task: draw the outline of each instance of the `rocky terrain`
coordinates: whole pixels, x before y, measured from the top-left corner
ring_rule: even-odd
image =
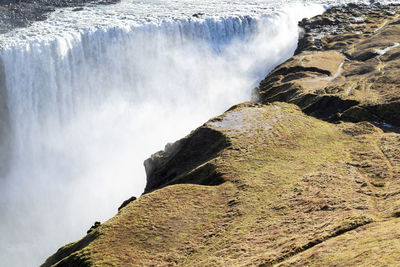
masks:
[[[75,11],[80,11],[85,4],[110,4],[118,2],[120,0],[0,0],[0,34],[5,33],[15,28],[29,26],[32,22],[37,21],[45,20],[50,12],[54,12],[56,8],[69,7],[76,7]]]
[[[304,30],[295,55],[267,76],[254,91],[254,102],[238,104],[223,114],[210,120],[187,136],[146,160],[147,186],[143,195],[124,202],[117,215],[101,225],[96,223],[84,238],[61,248],[45,262],[44,266],[398,266],[400,257],[400,85],[398,78],[400,73],[400,6],[350,6],[331,9],[324,14],[299,23]]]
[[[400,54],[400,18],[397,14],[400,7],[394,5],[388,6],[373,5],[369,6],[363,6],[349,5],[348,8],[332,8],[322,16],[318,16],[310,20],[303,20],[300,24],[305,30],[295,55],[291,59],[275,69],[256,89],[257,100],[263,103],[268,103],[274,101],[282,101],[296,104],[307,114],[332,121],[338,121],[342,120],[355,122],[368,121],[378,126],[395,127],[400,125],[400,95],[398,87],[400,83],[399,77],[400,71],[398,66]]]

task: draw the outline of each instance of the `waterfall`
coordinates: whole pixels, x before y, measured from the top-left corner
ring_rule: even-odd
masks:
[[[249,100],[251,89],[275,66],[291,56],[296,48],[298,32],[297,23],[302,17],[322,13],[321,6],[300,6],[267,15],[239,15],[220,17],[165,19],[158,23],[129,21],[118,26],[78,28],[50,38],[27,38],[19,42],[4,44],[0,52],[0,104],[1,118],[0,143],[3,157],[7,154],[7,162],[1,166],[0,189],[0,211],[3,215],[0,231],[0,262],[6,266],[30,266],[41,262],[63,244],[80,238],[95,220],[103,221],[114,215],[120,203],[133,195],[139,196],[145,185],[143,161],[166,144],[182,137],[211,117],[219,114],[234,104]]]

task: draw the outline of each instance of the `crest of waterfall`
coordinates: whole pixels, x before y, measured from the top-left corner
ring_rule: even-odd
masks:
[[[142,161],[169,142],[179,139],[211,117],[219,114],[234,104],[250,100],[251,89],[274,67],[291,56],[296,48],[298,33],[297,23],[302,17],[315,15],[324,11],[321,6],[300,5],[282,12],[262,14],[196,18],[164,19],[156,23],[126,20],[118,25],[76,28],[59,34],[32,37],[25,33],[19,42],[4,43],[0,56],[0,104],[1,118],[0,143],[3,157],[8,161],[1,165],[0,198],[0,211],[3,215],[0,231],[0,261],[7,266],[23,266],[40,263],[60,245],[79,238],[95,220],[105,220],[113,215],[121,202],[133,195],[139,196],[146,184]]]

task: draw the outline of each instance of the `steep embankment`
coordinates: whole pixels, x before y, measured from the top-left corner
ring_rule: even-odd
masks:
[[[116,216],[93,230],[80,241],[65,246],[47,260],[44,266],[220,266],[296,266],[313,265],[317,266],[396,265],[400,255],[399,223],[400,218],[400,135],[396,132],[400,123],[398,68],[400,49],[396,43],[400,38],[400,19],[396,14],[398,7],[350,7],[332,9],[323,15],[301,23],[306,32],[294,57],[277,68],[257,88],[259,103],[244,103],[233,107],[222,115],[212,119],[185,138],[168,147],[145,162],[148,179],[146,194],[124,206]]]

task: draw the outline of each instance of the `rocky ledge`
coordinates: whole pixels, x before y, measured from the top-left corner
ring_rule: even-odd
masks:
[[[128,200],[114,217],[93,229],[82,239],[61,248],[45,262],[42,266],[368,266],[397,266],[400,258],[400,133],[399,83],[398,76],[400,65],[400,22],[398,6],[350,6],[331,9],[321,16],[300,22],[304,30],[295,56],[276,68],[255,90],[255,102],[236,105],[223,114],[210,120],[186,137],[158,152],[145,162],[148,181],[145,194],[137,199]]]

